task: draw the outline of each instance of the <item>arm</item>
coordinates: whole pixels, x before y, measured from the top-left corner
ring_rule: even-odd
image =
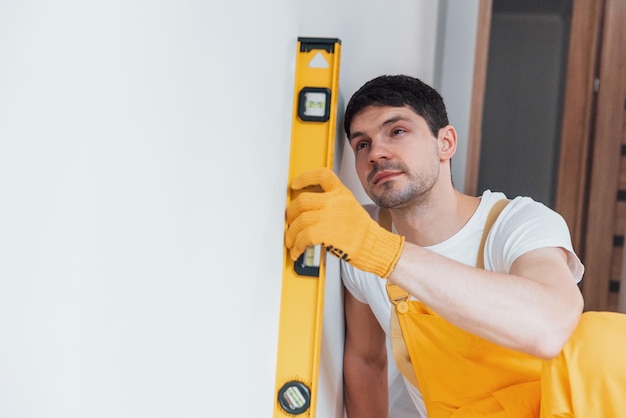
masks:
[[[322,243],[330,251],[355,267],[388,279],[422,301],[452,324],[500,345],[543,358],[550,358],[557,355],[577,325],[583,306],[582,297],[568,269],[566,251],[557,247],[548,247],[528,251],[517,257],[507,273],[497,273],[465,265],[408,242],[401,236],[390,233],[376,223],[330,170],[320,169],[303,174],[292,182],[292,188],[299,191],[310,185],[320,185],[325,193],[301,193],[289,206],[287,212],[288,229],[286,235],[286,243],[294,260],[310,245]]]
[[[398,262],[389,277],[390,282],[397,284],[421,300],[449,322],[469,332],[473,333],[497,344],[543,358],[551,358],[558,354],[578,323],[583,306],[582,297],[578,288],[572,279],[567,263],[566,251],[559,248],[543,248],[531,251],[519,257],[513,264],[509,273],[497,273],[463,265],[415,245],[406,243]]]
[[[344,296],[346,327],[346,334],[344,354],[344,393],[346,410],[348,418],[364,418],[369,417],[376,418],[387,417],[388,411],[387,356],[384,332],[374,316],[369,306],[358,301],[345,288]]]

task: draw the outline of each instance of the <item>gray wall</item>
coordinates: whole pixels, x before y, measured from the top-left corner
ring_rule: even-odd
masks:
[[[467,167],[467,142],[469,133],[470,111],[472,94],[479,1],[461,1],[439,0],[440,6],[437,44],[438,48],[435,76],[435,87],[443,96],[448,112],[449,121],[455,127],[458,137],[457,151],[452,161],[452,175],[455,186],[459,191],[463,191],[465,187],[465,174]]]

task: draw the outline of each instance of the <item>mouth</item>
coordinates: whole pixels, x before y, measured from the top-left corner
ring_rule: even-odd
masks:
[[[375,185],[379,184],[396,177],[402,174],[401,173],[400,171],[379,171],[373,176],[372,180],[372,184]]]

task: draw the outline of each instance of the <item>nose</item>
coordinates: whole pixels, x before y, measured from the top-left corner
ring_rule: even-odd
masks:
[[[369,160],[372,164],[376,163],[382,159],[388,160],[391,155],[390,150],[388,146],[384,141],[380,140],[375,140],[371,142],[370,147]]]

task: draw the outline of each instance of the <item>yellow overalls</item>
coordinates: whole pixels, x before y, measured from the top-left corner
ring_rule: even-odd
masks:
[[[422,394],[429,418],[505,417],[512,418],[541,417],[613,418],[626,417],[626,315],[608,312],[588,312],[582,315],[579,325],[559,356],[551,360],[544,360],[519,352],[501,347],[460,329],[447,322],[419,301],[408,300],[408,294],[396,286],[388,285],[388,292],[395,310],[392,306],[392,344],[396,361],[401,372],[418,387]],[[482,250],[487,233],[502,207],[490,212],[479,252],[479,266],[482,267]]]

